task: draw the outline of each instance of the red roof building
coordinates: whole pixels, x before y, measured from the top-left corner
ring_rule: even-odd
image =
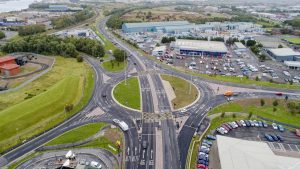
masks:
[[[16,64],[15,59],[14,57],[10,56],[6,56],[4,57],[0,57],[0,71],[1,75],[6,76],[13,76],[19,73],[20,71],[20,66]]]

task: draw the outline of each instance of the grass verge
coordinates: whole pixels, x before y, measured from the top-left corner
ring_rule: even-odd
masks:
[[[56,57],[56,63],[53,69],[49,72],[25,87],[17,91],[11,93],[1,94],[0,103],[0,153],[15,145],[60,123],[77,112],[86,105],[92,94],[94,85],[93,77],[93,73],[90,67],[84,63],[79,63],[74,59],[68,59],[60,57]],[[64,108],[66,104],[73,104],[74,106],[70,112],[65,112]]]
[[[286,38],[287,41],[294,44],[298,44],[296,45],[300,44],[300,38]]]
[[[267,99],[263,99],[266,105],[262,106],[261,105],[261,99],[248,99],[235,101],[228,103],[223,104],[218,106],[214,108],[208,113],[209,115],[222,112],[236,112],[253,113],[253,115],[255,115],[266,118],[275,120],[280,122],[294,125],[298,126],[300,125],[299,120],[300,122],[300,114],[292,114],[289,110],[287,106],[287,102],[284,100],[278,100],[278,106],[277,106],[273,106],[273,101],[276,99],[272,99],[266,98]],[[272,111],[274,107],[276,108],[276,111]],[[294,101],[298,103],[300,102],[298,101]]]
[[[132,77],[128,79],[127,80],[126,85],[124,80],[116,86],[113,91],[113,94],[116,100],[121,104],[134,109],[140,109],[140,89],[139,82],[137,77]]]
[[[104,123],[91,123],[93,124],[89,124],[82,126],[76,128],[61,135],[47,143],[46,146],[58,145],[61,144],[74,143],[80,141],[82,141],[92,136],[101,130],[106,124]]]
[[[178,109],[186,106],[190,104],[196,100],[198,96],[198,91],[194,85],[190,85],[190,82],[187,81],[183,79],[173,76],[165,75],[161,75],[161,78],[166,81],[168,81],[171,85],[173,89],[176,96],[176,98],[172,100],[172,102],[174,109]],[[191,90],[192,91],[190,93],[189,90]],[[191,89],[190,88],[191,86]]]
[[[115,60],[109,60],[111,61],[106,61],[101,63],[101,66],[106,70],[110,72],[119,72],[124,70],[127,66],[127,62],[118,62]]]

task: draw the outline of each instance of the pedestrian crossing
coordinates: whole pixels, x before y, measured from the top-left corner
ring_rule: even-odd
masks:
[[[164,113],[143,113],[143,118],[144,122],[154,122],[168,119],[172,119],[173,117],[171,112],[166,112]]]

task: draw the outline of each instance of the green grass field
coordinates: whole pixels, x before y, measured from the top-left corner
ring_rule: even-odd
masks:
[[[113,91],[113,94],[115,98],[119,103],[131,108],[136,109],[140,109],[140,91],[139,82],[137,77],[132,77],[128,79],[127,80],[127,84],[125,84],[125,81],[122,82],[115,87]]]
[[[106,124],[104,123],[91,123],[93,124],[89,124],[82,126],[78,127],[72,130],[61,135],[47,143],[46,146],[57,145],[61,144],[74,143],[80,141],[82,141],[92,136],[101,130]]]
[[[300,44],[300,38],[286,38],[287,41],[294,44]]]
[[[176,98],[172,100],[172,103],[174,107],[174,109],[178,109],[186,106],[190,104],[196,100],[199,94],[195,86],[193,85],[191,85],[191,93],[189,93],[190,87],[190,83],[187,81],[183,79],[173,76],[165,75],[161,75],[161,78],[164,80],[168,81],[171,85],[175,93],[176,97]]]
[[[223,112],[241,112],[248,113],[252,112],[254,116],[255,115],[285,123],[291,124],[293,125],[300,126],[300,115],[298,114],[292,115],[289,111],[284,100],[279,100],[279,104],[277,107],[276,105],[277,111],[273,112],[273,104],[272,106],[273,99],[264,99],[265,101],[265,105],[263,106],[260,105],[260,99],[245,99],[247,100],[242,100],[230,102],[231,103],[226,103],[215,108],[210,111],[209,114],[211,114]]]
[[[79,63],[74,59],[67,59],[59,57],[56,57],[56,64],[52,70],[30,84],[19,90],[11,93],[1,94],[0,101],[0,152],[20,142],[44,131],[56,125],[81,109],[88,101],[92,93],[94,84],[92,70],[84,63]],[[73,104],[74,106],[72,111],[65,113],[64,108],[65,104]]]
[[[127,62],[118,62],[114,60],[110,60],[112,61],[106,61],[101,63],[101,66],[106,70],[110,72],[119,72],[125,70],[123,69],[127,67]]]

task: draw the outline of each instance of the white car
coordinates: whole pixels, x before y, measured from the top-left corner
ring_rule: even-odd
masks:
[[[229,132],[225,129],[226,128],[221,127],[220,126],[221,130],[223,130],[225,134]]]
[[[244,128],[246,125],[245,121],[244,120],[240,120],[241,123]]]
[[[232,122],[232,124],[236,127],[234,128],[238,128],[238,126],[236,122]]]
[[[184,113],[188,111],[184,108],[179,111],[182,113]]]
[[[276,123],[272,123],[272,125],[273,129],[277,130],[278,128],[277,124]]]
[[[256,120],[252,121],[254,122],[255,127],[259,127],[259,125],[257,121]]]

